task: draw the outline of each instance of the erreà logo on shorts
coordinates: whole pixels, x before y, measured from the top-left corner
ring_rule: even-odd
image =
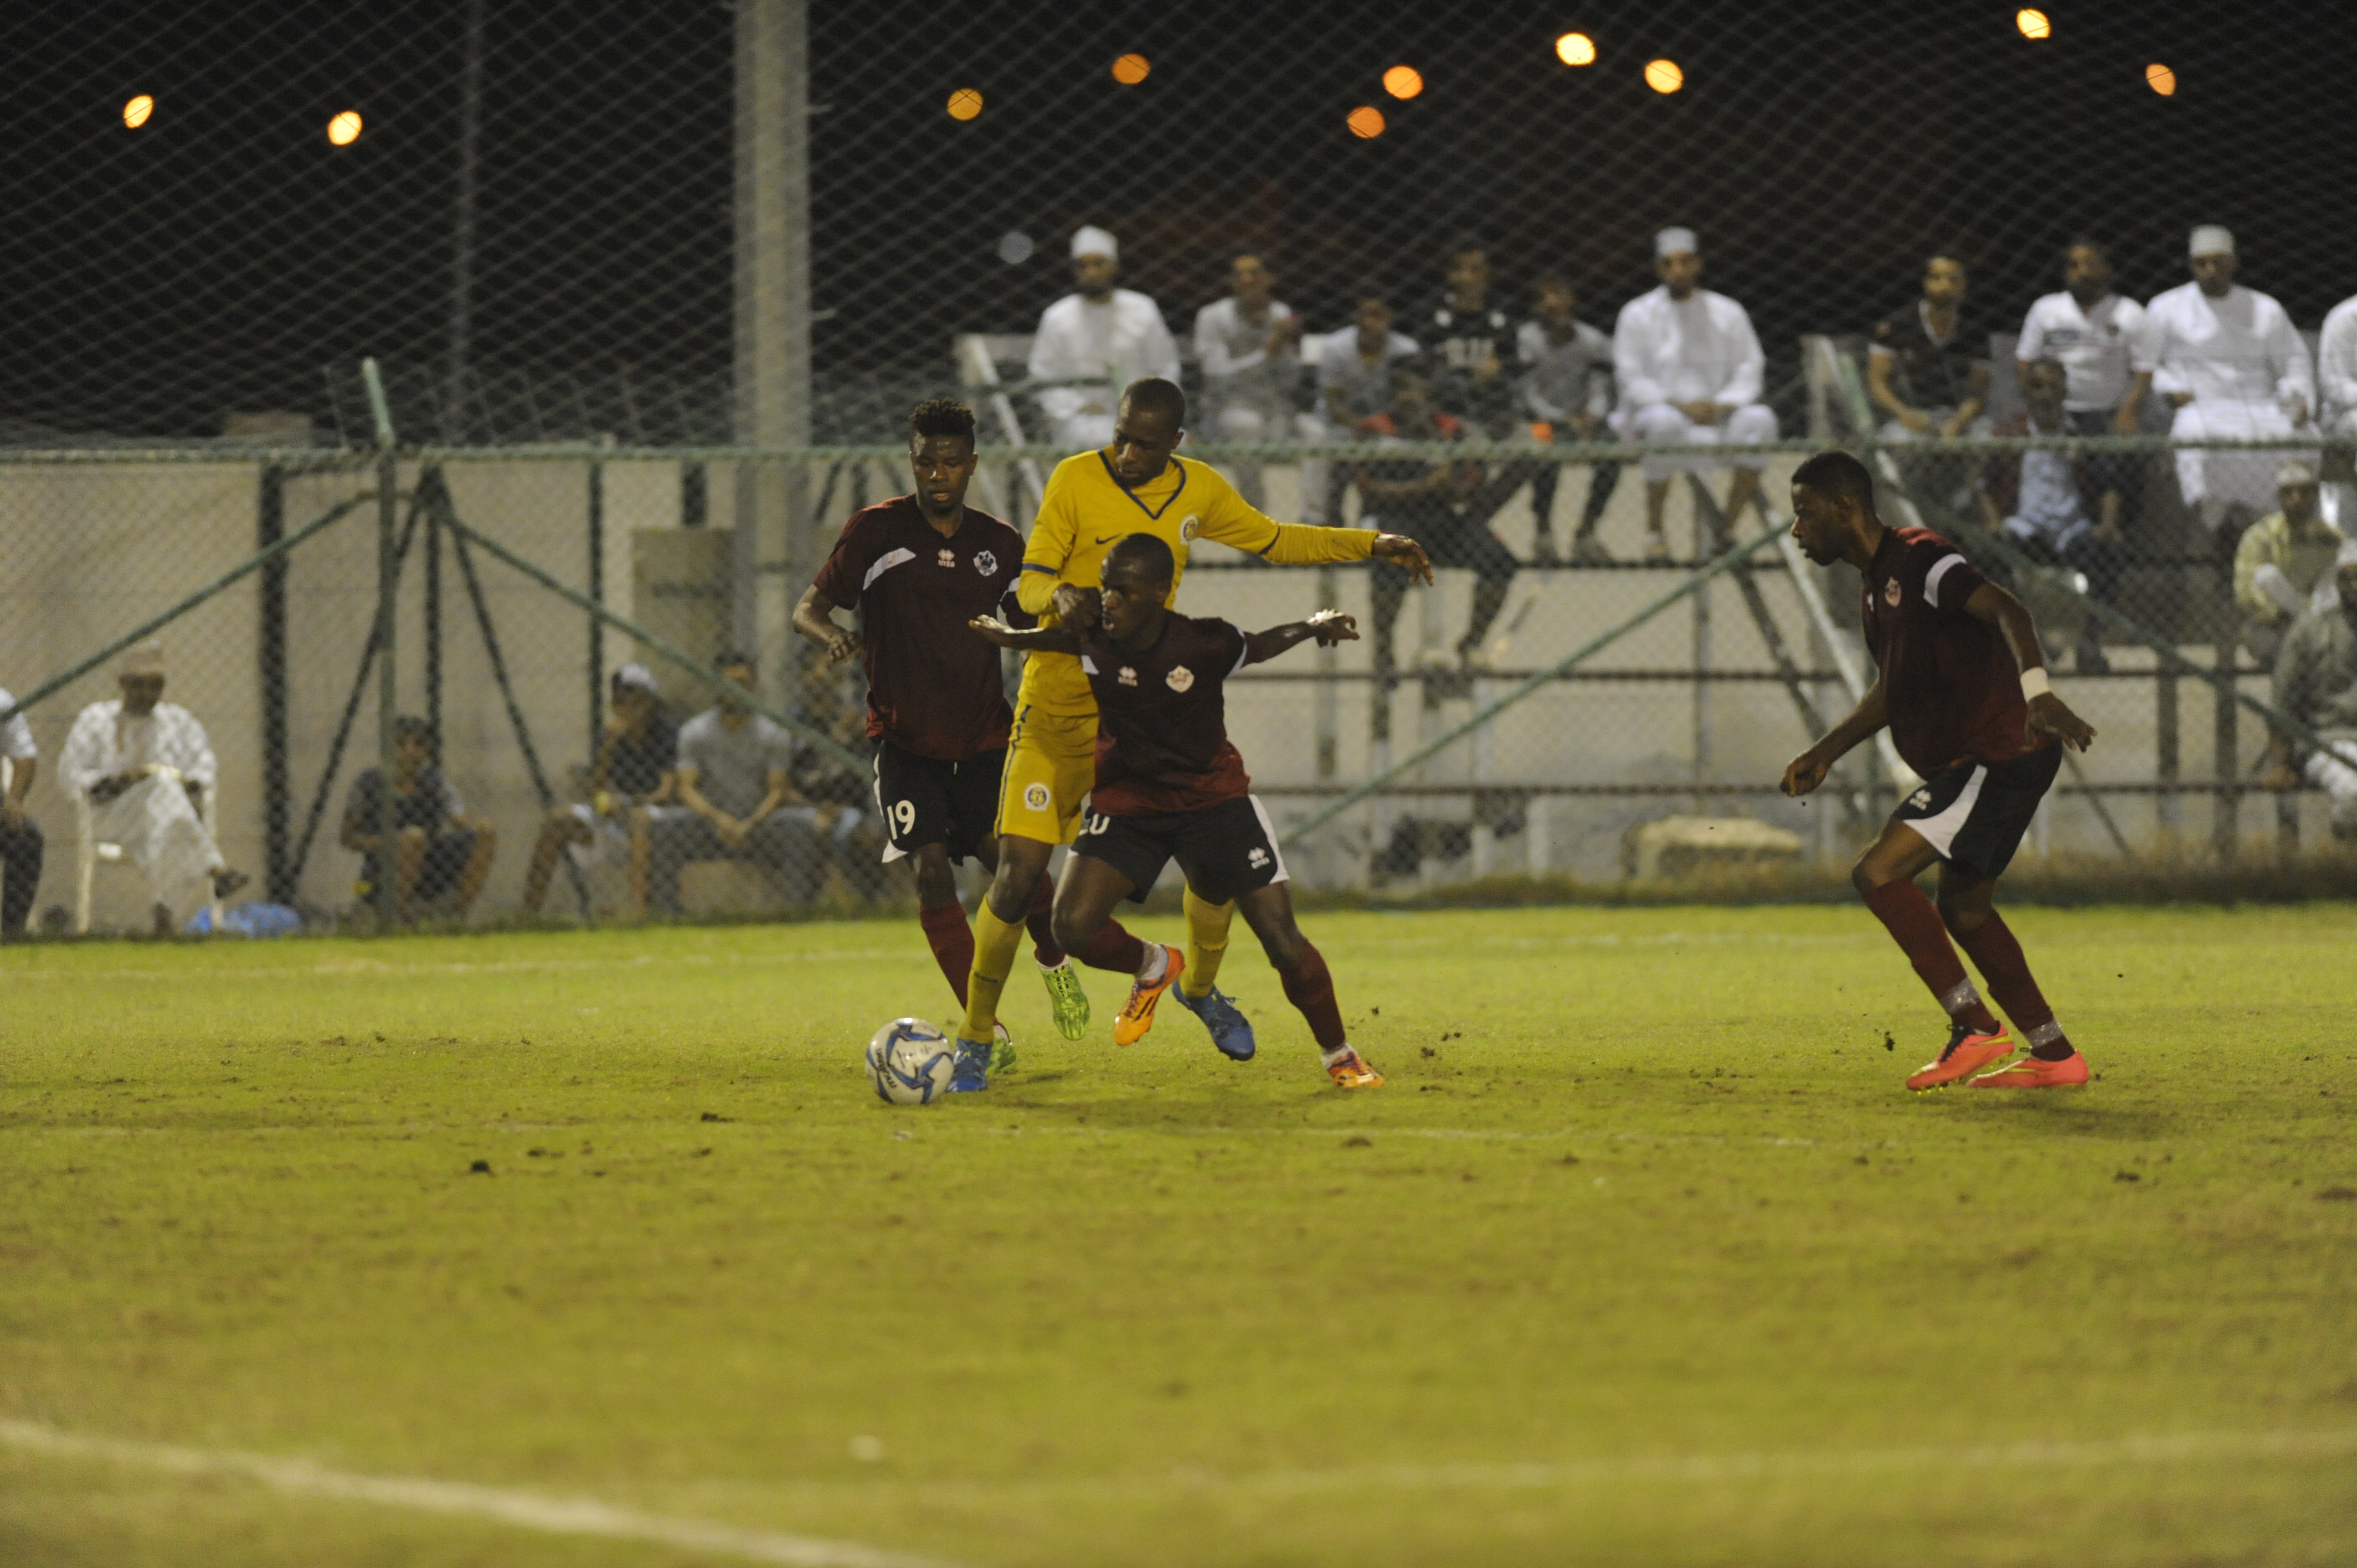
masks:
[[[1180,665],[1172,668],[1166,676],[1166,682],[1173,692],[1182,693],[1189,690],[1195,682],[1195,677],[1187,667]]]
[[[1263,848],[1256,846],[1248,854],[1248,865],[1255,870],[1269,864],[1268,853]]]
[[[1925,788],[1917,789],[1909,799],[1908,803],[1910,808],[1921,810],[1929,806],[1932,797],[1930,789]]]
[[[1023,794],[1023,800],[1026,808],[1031,811],[1043,812],[1049,810],[1050,803],[1050,790],[1045,783],[1035,781],[1026,786]]]

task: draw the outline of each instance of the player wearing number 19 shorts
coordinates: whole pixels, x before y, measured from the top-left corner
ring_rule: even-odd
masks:
[[[913,492],[854,514],[793,616],[794,629],[824,648],[834,663],[859,656],[869,676],[867,733],[877,743],[875,794],[890,838],[885,860],[913,859],[922,929],[962,1007],[974,959],[973,937],[959,898],[953,865],[971,856],[996,868],[994,821],[1011,717],[996,652],[967,630],[966,622],[1000,606],[1017,577],[1024,541],[1007,523],[963,504],[975,467],[973,413],[946,398],[920,403],[909,419]],[[1085,993],[1051,935],[1045,877],[1032,892],[1028,917],[1060,1027],[1076,1036],[1085,1023]],[[832,621],[829,607],[857,610],[860,629],[855,634]]]
[[[1132,383],[1121,399],[1113,445],[1062,460],[1049,479],[1016,587],[1020,608],[1047,627],[1094,628],[1103,562],[1118,540],[1143,533],[1162,541],[1173,556],[1172,590],[1183,576],[1191,543],[1210,539],[1277,564],[1345,564],[1381,557],[1428,583],[1431,570],[1419,545],[1402,535],[1275,522],[1254,509],[1210,465],[1178,456],[1187,410],[1183,392],[1169,381],[1147,377]],[[1098,757],[1098,707],[1076,655],[1043,650],[1030,654],[1018,694],[996,821],[1001,853],[996,879],[975,920],[975,959],[960,1045],[963,1059],[986,1068],[997,999],[1014,961],[1018,922],[1056,844],[1073,842]],[[1117,1043],[1130,1044],[1150,1026],[1153,1001],[1176,980],[1181,1003],[1203,1020],[1222,1051],[1242,1058],[1253,1050],[1251,1026],[1214,984],[1233,911],[1232,902],[1206,902],[1190,888],[1184,898],[1190,939],[1182,961],[1164,967],[1160,944],[1148,944],[1149,974],[1139,973],[1114,1032]],[[1137,944],[1110,918],[1074,955],[1092,967],[1114,968]],[[960,1073],[963,1088],[982,1088],[986,1080],[978,1068]]]

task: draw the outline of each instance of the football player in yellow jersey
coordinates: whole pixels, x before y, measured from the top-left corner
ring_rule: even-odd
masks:
[[[1048,482],[1016,588],[1020,607],[1047,624],[1094,625],[1102,561],[1114,542],[1135,532],[1151,532],[1169,547],[1176,564],[1173,594],[1198,538],[1224,543],[1279,564],[1330,564],[1382,558],[1429,584],[1432,573],[1420,545],[1405,536],[1361,530],[1278,523],[1251,507],[1211,465],[1175,455],[1183,435],[1186,399],[1174,381],[1147,377],[1131,383],[1121,399],[1113,445],[1061,461]],[[1055,845],[1072,842],[1093,777],[1097,708],[1075,655],[1031,653],[1017,694],[996,820],[1001,858],[975,922],[975,957],[958,1048],[960,1089],[984,1088],[1001,990],[1012,968],[1028,909]],[[1234,906],[1203,904],[1188,893],[1189,950],[1151,943],[1114,1034],[1124,1046],[1144,1036],[1162,993],[1178,982],[1181,1003],[1202,1018],[1221,1050],[1240,1060],[1254,1050],[1250,1024],[1214,984]],[[1110,919],[1094,942],[1073,955],[1100,968],[1103,952],[1125,947],[1127,933]],[[1084,993],[1075,1009],[1059,993],[1056,1025],[1068,1038],[1079,1038],[1087,1022]]]

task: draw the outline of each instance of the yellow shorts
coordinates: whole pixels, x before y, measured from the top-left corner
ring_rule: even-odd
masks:
[[[1085,798],[1092,787],[1097,725],[1096,715],[1063,716],[1041,714],[1028,704],[1018,710],[1009,736],[995,831],[1052,844],[1070,843],[1075,838]]]

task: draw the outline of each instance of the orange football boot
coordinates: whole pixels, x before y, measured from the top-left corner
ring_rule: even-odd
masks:
[[[2029,1056],[1992,1071],[1981,1073],[1972,1079],[1971,1087],[2038,1089],[2081,1086],[2089,1082],[2089,1070],[2084,1058],[2074,1050],[2069,1057],[2054,1061]]]
[[[1129,1046],[1143,1038],[1153,1026],[1157,1006],[1163,993],[1178,981],[1185,967],[1185,956],[1179,949],[1165,944],[1166,964],[1161,979],[1150,984],[1135,981],[1129,996],[1114,1025],[1114,1036],[1116,1046]]]
[[[1335,1087],[1345,1089],[1381,1087],[1385,1080],[1352,1049],[1347,1049],[1327,1069]]]
[[[1939,1058],[1907,1079],[1906,1088],[1918,1092],[1942,1088],[1968,1078],[2004,1059],[2016,1050],[2016,1042],[2002,1023],[1995,1034],[1977,1033],[1964,1024],[1953,1024],[1950,1040]]]

